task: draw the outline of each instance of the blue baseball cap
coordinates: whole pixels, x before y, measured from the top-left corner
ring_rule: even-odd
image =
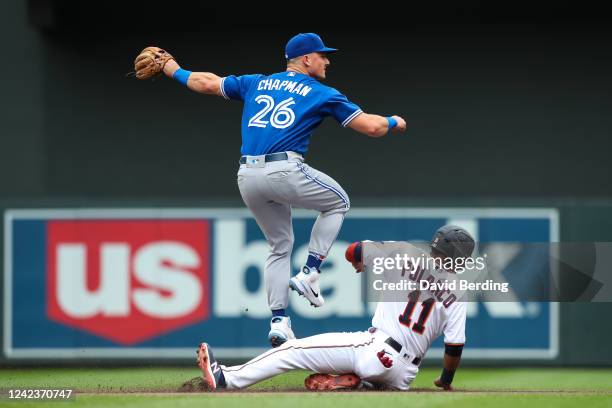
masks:
[[[326,47],[319,35],[312,33],[300,33],[293,37],[286,43],[285,54],[286,59],[291,59],[314,52],[332,53],[338,51],[337,49]]]

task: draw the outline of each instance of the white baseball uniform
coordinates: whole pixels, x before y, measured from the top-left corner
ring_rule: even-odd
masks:
[[[243,199],[250,209],[270,245],[270,252],[265,264],[265,279],[269,305],[271,310],[287,308],[289,301],[289,282],[291,269],[290,260],[294,240],[291,216],[291,209],[295,206],[320,211],[312,230],[308,251],[326,257],[338,233],[346,213],[350,207],[350,202],[346,193],[336,181],[327,175],[307,165],[300,154],[293,152],[287,152],[289,159],[265,164],[265,156],[259,156],[256,164],[242,164],[238,172],[238,185]]]
[[[241,365],[228,367],[221,365],[228,389],[240,389],[290,370],[303,369],[319,373],[334,374],[355,373],[363,380],[395,389],[407,390],[417,374],[420,362],[435,339],[443,333],[445,344],[465,344],[466,302],[436,302],[432,298],[424,301],[388,302],[379,302],[377,306],[370,330],[361,332],[327,333],[300,339],[289,340],[279,347],[270,350]],[[381,360],[381,355],[390,358],[392,364],[385,366]],[[394,348],[392,338],[397,343]],[[369,255],[364,252],[364,258]]]

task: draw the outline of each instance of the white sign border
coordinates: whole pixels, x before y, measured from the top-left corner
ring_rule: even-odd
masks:
[[[43,359],[54,360],[58,359],[121,358],[136,359],[140,358],[173,359],[191,358],[194,348],[43,348],[13,349],[12,344],[12,222],[17,219],[181,219],[207,218],[220,219],[251,218],[251,214],[247,208],[114,208],[65,208],[63,209],[6,209],[4,216],[4,320],[3,343],[5,356],[10,359]],[[548,218],[550,222],[550,232],[551,242],[560,242],[559,211],[554,208],[513,208],[493,207],[449,208],[399,207],[365,207],[351,209],[346,218],[447,218]],[[543,349],[480,349],[466,348],[463,355],[467,359],[510,359],[514,360],[545,359],[554,359],[559,354],[559,302],[550,302],[549,332],[551,337],[550,347]],[[263,348],[216,348],[215,352],[219,358],[250,358],[267,350]],[[297,209],[292,212],[292,218],[311,218],[317,215],[315,211]],[[431,348],[428,353],[428,357],[441,357],[444,353],[442,348]]]

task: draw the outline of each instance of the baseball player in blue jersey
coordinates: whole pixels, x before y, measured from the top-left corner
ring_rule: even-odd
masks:
[[[330,63],[328,55],[338,50],[325,46],[318,34],[297,34],[287,42],[285,53],[287,67],[285,71],[269,75],[261,74],[223,77],[207,72],[192,72],[182,69],[169,53],[155,47],[149,47],[151,57],[139,57],[136,61],[136,76],[141,79],[138,63],[145,67],[147,61],[154,61],[165,74],[196,92],[221,96],[226,99],[238,100],[244,103],[242,118],[242,148],[237,180],[242,198],[251,211],[268,242],[270,249],[264,272],[269,306],[273,315],[268,339],[275,348],[294,337],[290,320],[285,311],[288,305],[290,288],[306,298],[316,308],[325,303],[319,287],[320,268],[339,232],[345,215],[350,207],[349,198],[341,186],[329,176],[309,166],[303,161],[313,132],[327,116],[331,116],[342,125],[372,137],[382,137],[390,131],[405,131],[406,123],[400,116],[385,117],[366,113],[337,90],[318,82],[326,78],[326,70]],[[316,210],[320,213],[312,229],[308,257],[301,271],[292,278],[290,260],[294,239],[292,227],[291,210],[293,206]]]

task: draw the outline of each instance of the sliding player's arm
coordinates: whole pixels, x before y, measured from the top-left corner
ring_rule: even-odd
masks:
[[[465,330],[467,311],[467,303],[463,302],[454,302],[445,309],[446,317],[446,324],[444,328],[444,332],[445,350],[443,368],[441,375],[433,382],[436,386],[445,390],[450,391],[454,388],[451,386],[455,373],[459,366],[464,345],[466,339],[465,334]]]
[[[443,368],[441,375],[433,382],[436,386],[445,390],[450,391],[453,389],[451,385],[456,371],[459,366],[463,348],[463,344],[445,344],[445,350]]]

